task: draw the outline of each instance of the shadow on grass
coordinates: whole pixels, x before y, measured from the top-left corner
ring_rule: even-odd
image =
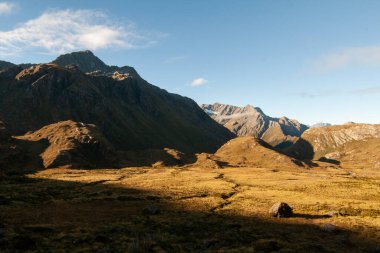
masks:
[[[193,210],[179,199],[164,192],[144,191],[137,189],[104,184],[104,180],[87,183],[83,183],[22,177],[11,177],[0,182],[0,252],[7,252],[161,252],[326,252],[368,252],[377,241],[361,237],[359,231],[338,230],[332,233],[324,231],[316,224],[300,224],[291,219],[264,218],[245,216],[229,213],[220,213],[207,210]],[[159,215],[147,215],[142,212],[148,206],[153,206],[161,211]],[[327,218],[314,215],[297,214],[296,217],[310,219]]]

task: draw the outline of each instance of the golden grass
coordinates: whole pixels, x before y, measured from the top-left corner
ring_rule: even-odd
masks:
[[[51,169],[28,175],[27,184],[8,181],[0,186],[1,195],[11,191],[13,201],[8,205],[0,205],[0,221],[13,228],[6,235],[8,247],[18,247],[11,237],[17,227],[38,226],[47,225],[60,233],[53,233],[44,239],[37,238],[37,249],[41,246],[67,247],[72,251],[92,251],[105,246],[112,250],[143,252],[198,252],[202,251],[219,252],[299,252],[305,249],[310,252],[364,252],[380,241],[380,171],[356,170],[349,174],[347,170],[335,168],[296,169],[240,168],[210,169],[189,166],[174,168],[163,167],[157,168],[134,168],[91,170]],[[284,219],[275,219],[268,216],[267,212],[271,205],[279,201],[286,202],[294,209],[295,217]],[[162,214],[155,216],[145,216],[140,213],[145,205],[158,205]],[[327,222],[338,226],[338,231],[333,233],[324,232],[319,227]],[[105,242],[98,242],[95,235],[105,230],[125,232],[105,232]],[[66,237],[88,238],[83,242],[71,245]],[[329,218],[323,216],[334,209],[345,215]]]

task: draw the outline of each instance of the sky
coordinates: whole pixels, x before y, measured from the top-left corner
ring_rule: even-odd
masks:
[[[164,0],[160,1],[150,0],[120,1],[54,0],[0,1],[0,59],[16,63],[37,63],[50,62],[60,54],[89,49],[108,65],[133,66],[145,80],[168,91],[192,98],[199,104],[216,102],[242,106],[249,104],[260,108],[268,115],[275,117],[287,116],[308,124],[323,122],[342,124],[346,122],[380,123],[380,0],[323,0],[319,1],[305,0],[238,0],[234,1],[220,0]]]

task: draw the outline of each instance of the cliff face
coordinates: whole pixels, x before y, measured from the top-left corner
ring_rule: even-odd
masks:
[[[244,107],[240,107],[229,105],[214,103],[216,104],[205,104],[201,106],[211,117],[219,123],[227,128],[232,132],[239,136],[251,136],[262,139],[274,147],[285,147],[294,143],[298,138],[307,128],[307,126],[302,124],[295,120],[289,119],[285,117],[279,118],[273,118],[268,116],[259,108],[248,105]]]

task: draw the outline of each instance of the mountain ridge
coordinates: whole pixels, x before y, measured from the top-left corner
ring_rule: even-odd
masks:
[[[202,104],[201,107],[216,121],[227,128],[232,132],[239,136],[245,136],[249,135],[257,138],[261,138],[272,146],[282,148],[293,144],[298,138],[308,127],[305,125],[300,123],[296,120],[290,119],[286,117],[274,118],[266,115],[260,108],[248,105],[241,107],[225,104],[215,103],[213,104]]]
[[[226,141],[235,136],[229,131],[212,120],[194,101],[189,98],[170,93],[149,83],[136,75],[115,76],[111,73],[93,75],[84,73],[75,63],[69,61],[70,57],[64,61],[68,65],[62,66],[53,63],[47,64],[37,64],[25,69],[19,66],[14,66],[0,71],[0,120],[6,122],[9,130],[13,135],[22,135],[29,131],[35,131],[47,125],[68,120],[96,125],[105,136],[117,149],[126,150],[141,150],[155,148],[171,148],[186,152],[213,152]]]
[[[54,60],[50,63],[56,64],[62,67],[69,65],[74,65],[78,67],[82,72],[86,73],[90,73],[94,75],[108,75],[108,76],[112,75],[116,72],[118,72],[129,75],[136,78],[141,78],[137,72],[133,67],[127,66],[120,67],[116,66],[110,66],[106,64],[89,50],[85,50],[87,51],[82,51],[65,54],[59,56]]]

